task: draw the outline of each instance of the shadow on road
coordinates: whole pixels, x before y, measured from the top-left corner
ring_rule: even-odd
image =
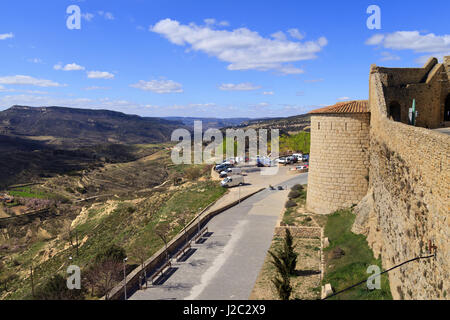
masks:
[[[154,281],[153,285],[161,285],[165,283],[179,268],[177,267],[169,267],[165,273]]]

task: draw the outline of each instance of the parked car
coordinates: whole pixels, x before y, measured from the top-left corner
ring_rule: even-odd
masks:
[[[216,165],[215,170],[219,172],[224,171],[222,170],[227,170],[229,168],[233,166],[231,164],[221,163],[223,164]]]
[[[290,156],[285,159],[287,160],[289,164],[291,163],[295,163],[297,162],[297,158],[293,156]]]
[[[276,160],[279,164],[286,164],[287,163],[287,159],[283,157]]]
[[[300,165],[295,168],[298,170],[303,170],[308,169],[308,166],[306,165]]]
[[[226,171],[221,171],[219,175],[220,178],[226,178],[228,176],[228,172]]]
[[[232,187],[244,184],[244,177],[241,175],[234,175],[236,176],[232,176],[228,177],[221,181],[221,186],[224,187]]]

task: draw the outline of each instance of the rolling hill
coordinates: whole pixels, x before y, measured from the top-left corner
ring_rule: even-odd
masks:
[[[186,126],[181,122],[155,118],[143,117],[105,110],[78,109],[61,107],[38,107],[14,106],[0,113],[0,134],[24,137],[44,141],[48,144],[64,147],[73,147],[109,143],[121,143],[132,144],[165,142],[169,140],[173,130]]]

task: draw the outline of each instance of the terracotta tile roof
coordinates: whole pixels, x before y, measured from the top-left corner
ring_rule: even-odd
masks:
[[[348,101],[336,103],[335,105],[329,106],[311,111],[309,114],[314,114],[347,113],[366,113],[370,112],[369,109],[368,104],[368,100],[358,100],[354,101]]]

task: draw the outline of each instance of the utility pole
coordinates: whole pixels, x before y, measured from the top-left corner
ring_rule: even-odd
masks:
[[[33,267],[31,264],[30,268],[30,272],[31,270],[30,275],[31,282],[32,292],[32,296],[34,300],[35,296],[34,284],[33,277]]]
[[[126,283],[126,262],[128,258],[127,257],[123,259],[123,266],[124,282],[124,296],[125,300],[127,300],[127,296]]]
[[[76,233],[76,249],[77,259],[79,256],[79,250],[78,235],[78,231],[74,232]]]

